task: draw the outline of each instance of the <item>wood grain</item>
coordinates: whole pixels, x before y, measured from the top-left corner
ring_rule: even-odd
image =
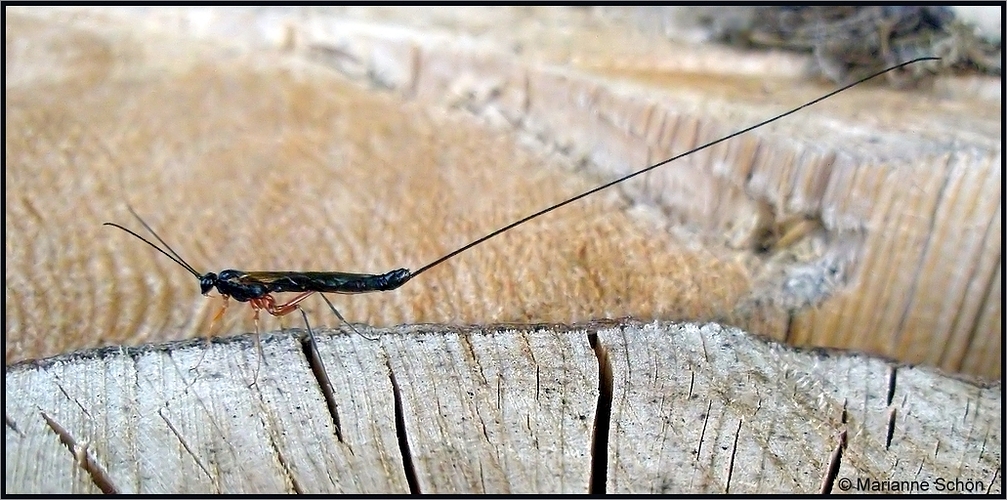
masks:
[[[298,492],[302,493],[503,492],[817,492],[830,476],[830,459],[844,437],[836,478],[935,481],[939,478],[980,481],[984,492],[1000,493],[1002,389],[951,378],[931,371],[843,353],[799,351],[715,325],[629,322],[573,326],[500,326],[446,329],[432,325],[366,330],[373,342],[346,331],[316,331],[323,363],[334,390],[335,411],[329,411],[301,330],[263,337],[266,360],[260,367],[252,337],[93,351],[10,367],[6,377],[6,492],[95,492],[98,477],[118,492],[165,493]],[[74,444],[62,444],[47,419],[59,425]],[[95,465],[85,471],[82,456],[85,451]]]
[[[122,207],[130,201],[197,268],[384,270],[418,266],[490,230],[616,175],[630,172],[810,99],[826,89],[799,81],[800,65],[792,58],[659,43],[578,10],[466,10],[415,17],[410,9],[282,10],[197,9],[15,10],[8,19],[7,182],[7,280],[11,300],[6,308],[7,362],[92,346],[205,336],[214,305],[194,297],[192,279],[137,243],[98,225],[105,220],[130,222]],[[418,322],[578,321],[615,316],[725,321],[793,344],[850,348],[994,378],[1000,374],[1000,189],[1002,154],[999,105],[944,81],[928,93],[900,93],[866,85],[807,112],[713,149],[503,236],[432,271],[413,290],[340,302],[346,316],[378,325]],[[254,327],[248,314],[230,314],[217,332],[244,333]],[[311,317],[318,325],[332,322],[321,308]],[[330,70],[375,87],[368,92]]]
[[[785,120],[552,214],[466,253],[395,292],[336,299],[344,317],[376,327],[377,343],[325,329],[336,321],[321,303],[304,303],[321,339],[319,364],[297,332],[264,336],[265,360],[260,362],[248,332],[256,328],[246,307],[234,307],[211,329],[220,301],[203,299],[190,275],[133,238],[100,225],[107,220],[134,225],[125,207],[129,202],[197,269],[376,271],[422,265],[496,228],[588,188],[791,108],[831,89],[803,79],[801,58],[685,44],[630,30],[587,9],[178,8],[60,9],[12,7],[5,11],[5,315],[7,492],[793,492],[836,491],[839,478],[960,478],[1000,493],[1000,388],[901,365],[918,363],[993,380],[1001,374],[1002,84],[999,79],[949,76],[911,93],[866,85]],[[798,346],[841,347],[898,361],[788,348],[703,322],[712,320]],[[301,322],[263,318],[263,332]],[[698,319],[698,324],[638,322]]]

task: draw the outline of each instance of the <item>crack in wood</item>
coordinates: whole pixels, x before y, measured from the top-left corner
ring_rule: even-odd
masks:
[[[734,469],[738,442],[743,421],[743,419],[739,419],[738,426],[735,435],[733,443],[731,455],[728,468],[724,493],[730,493],[730,487]]]
[[[259,422],[266,433],[266,439],[269,443],[269,448],[273,450],[273,454],[280,466],[291,490],[299,495],[303,495],[305,492],[286,458],[277,443],[276,424],[266,402],[266,400],[261,390],[256,390],[260,405],[257,414],[259,417]],[[254,382],[249,387],[259,387],[258,383]],[[261,343],[258,354],[263,354]],[[258,378],[258,365],[256,368],[256,378]],[[307,325],[307,316],[303,320]],[[269,416],[269,420],[267,423],[267,416]],[[300,314],[305,314],[302,310]],[[312,334],[311,339],[315,338]]]
[[[897,409],[893,407],[890,410],[887,426],[885,444],[885,449],[889,450],[891,445],[895,428],[895,424]]]
[[[268,425],[264,416],[264,412],[260,412],[259,418],[264,428],[268,429],[267,433],[269,445],[273,452],[288,481],[293,492],[300,494],[304,494],[305,492],[296,477],[287,460],[278,445],[275,436],[274,426]],[[259,396],[261,401],[262,396],[260,392]]]
[[[408,440],[406,429],[402,399],[402,395],[393,370],[391,366],[390,361],[386,360],[386,366],[388,370],[390,382],[392,387],[395,419],[396,433],[398,443],[403,463],[403,469],[411,494],[418,494],[422,493],[420,487]]]
[[[983,439],[982,443],[980,447],[980,451],[978,456],[978,460],[981,461],[984,455],[987,442],[989,435],[989,428],[987,428],[985,433]]]
[[[465,333],[459,332],[457,337],[464,350],[466,360],[470,361],[472,366],[479,368],[473,371],[479,376],[483,386],[488,386],[489,384],[474,348],[471,342],[470,333]]]
[[[58,377],[54,377],[54,382],[57,387],[64,396],[70,401],[77,405],[80,410],[86,415],[89,420],[94,420],[92,416],[85,406],[75,398],[71,396],[61,384]]]
[[[309,327],[308,330],[309,335],[305,338],[301,337],[301,347],[313,375],[320,389],[326,404],[326,406],[334,427],[334,432],[338,442],[348,446],[343,437],[341,424],[334,390],[317,347],[317,343],[314,336]],[[305,325],[309,324],[305,315]]]
[[[492,445],[494,444],[490,438],[486,425],[485,421],[479,415],[480,419],[480,422],[482,434],[484,438],[488,444]]]
[[[191,448],[178,430],[170,421],[163,412],[165,408],[161,408],[157,411],[159,415],[166,424],[171,432],[173,433],[183,447],[183,448],[193,459],[214,485],[217,489],[217,493],[220,494],[219,486],[217,482],[199,458]]]
[[[709,399],[708,405],[708,409],[704,415],[704,420],[700,435],[695,458],[697,462],[701,455],[702,446],[705,438],[705,433],[707,428],[711,413],[712,409],[712,399]]]
[[[838,477],[841,465],[842,456],[847,442],[847,429],[844,429],[840,432],[837,444],[830,457],[829,465],[827,469],[820,488],[820,494],[828,494],[832,493],[835,481]]]
[[[42,417],[48,426],[59,438],[62,444],[64,444],[73,456],[76,463],[88,474],[94,485],[105,494],[118,494],[119,490],[101,465],[91,453],[87,446],[79,444],[69,432],[39,408]]]
[[[588,490],[588,494],[601,494],[606,493],[607,483],[608,448],[612,414],[613,394],[613,374],[612,363],[607,350],[600,344],[596,332],[588,335],[589,344],[595,352],[597,358],[599,374],[599,392],[591,450],[591,471]]]
[[[886,405],[890,406],[893,401],[896,389],[897,379],[897,367],[892,366],[889,373],[888,388],[886,396]]]
[[[536,365],[536,377],[535,396],[535,400],[538,401],[540,400],[541,390],[540,369],[540,366]]]

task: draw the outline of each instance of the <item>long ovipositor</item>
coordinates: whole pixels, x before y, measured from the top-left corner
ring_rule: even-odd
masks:
[[[314,293],[331,293],[352,294],[394,290],[418,275],[490,239],[518,226],[593,194],[621,183],[679,159],[751,131],[795,113],[873,78],[919,62],[939,60],[935,57],[922,57],[895,65],[835,90],[788,111],[680,154],[613,180],[531,214],[487,234],[442,256],[412,272],[402,267],[383,274],[368,274],[339,272],[263,271],[248,272],[229,269],[218,274],[211,272],[200,274],[165,243],[130,207],[130,213],[165,247],[163,249],[129,229],[114,223],[104,223],[122,230],[143,241],[187,270],[199,280],[201,292],[206,296],[214,287],[226,298],[233,298],[242,302],[249,302],[255,311],[264,310],[275,316],[282,316],[298,308],[298,303]],[[295,292],[300,294],[284,304],[276,304],[272,293]],[[326,298],[327,304],[340,319],[345,320]]]

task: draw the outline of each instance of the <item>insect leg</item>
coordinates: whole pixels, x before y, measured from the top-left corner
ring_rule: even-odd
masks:
[[[205,344],[202,354],[196,364],[190,371],[197,371],[210,347],[211,338],[215,335],[215,329],[218,324],[218,321],[224,316],[229,304],[229,296],[225,295],[222,295],[223,301],[221,307],[212,319],[208,334],[205,338],[204,336]]]
[[[258,355],[253,380],[253,386],[257,381],[258,373],[265,358],[261,343],[259,320],[259,311],[263,309],[268,309],[273,301],[273,297],[268,296],[250,300],[249,303],[253,310],[253,320],[255,327],[255,341]]]
[[[266,296],[259,299],[262,308],[266,310],[270,314],[277,317],[283,316],[288,314],[299,308],[298,304],[316,292],[314,291],[308,291],[299,294],[289,301],[283,304],[277,305],[274,298],[271,296]]]
[[[258,299],[262,305],[262,308],[274,316],[280,317],[300,308],[298,304],[314,293],[319,293],[338,318],[357,334],[366,339],[371,340],[376,340],[360,333],[357,329],[344,318],[324,294],[320,292],[308,291],[299,294],[289,301],[284,304],[276,305],[272,296],[266,296]]]
[[[299,303],[314,293],[313,291],[307,291],[296,296],[291,300],[283,304],[277,305],[275,299],[272,295],[266,295],[258,298],[252,299],[249,302],[254,312],[255,334],[257,350],[259,354],[259,358],[257,362],[254,379],[256,380],[261,362],[265,360],[264,352],[261,345],[259,321],[259,311],[264,310],[271,315],[277,317],[281,317],[299,309]]]
[[[210,336],[213,336],[214,332],[214,329],[218,322],[223,316],[227,309],[229,304],[229,296],[225,295],[222,295],[223,300],[222,305],[211,321],[210,330]]]
[[[323,299],[338,318],[352,330],[357,334],[366,339],[372,341],[378,338],[372,338],[362,334],[350,323],[343,317],[329,300],[323,293],[319,293]]]

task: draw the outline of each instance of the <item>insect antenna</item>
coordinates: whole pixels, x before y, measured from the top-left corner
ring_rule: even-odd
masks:
[[[410,273],[410,279],[436,266],[469,249],[531,220],[598,192],[650,171],[679,159],[751,131],[800,111],[871,79],[918,62],[940,60],[940,58],[929,56],[906,61],[877,72],[846,85],[788,111],[702,145],[685,152],[591,189],[573,197],[529,215],[509,224],[471,242],[425,265],[414,272]]]
[[[151,246],[184,268],[196,277],[199,278],[203,277],[176,252],[139,216],[127,201],[126,206],[129,211],[140,223],[147,231],[151,234],[166,248],[168,252],[157,246],[148,240],[140,236],[135,232],[115,223],[107,222],[103,224],[121,229]],[[114,165],[117,164],[115,157],[106,143],[101,137],[95,135],[95,143],[101,148],[105,155]],[[121,188],[124,192],[123,172],[122,168],[118,168],[118,182]]]
[[[131,205],[127,204],[127,208],[134,217],[142,224],[144,228],[154,236],[170,253],[176,257],[176,261],[181,263],[191,272],[198,277],[199,273],[190,265],[161,238],[134,210]]]
[[[145,238],[139,235],[135,232],[125,227],[113,222],[105,222],[103,225],[117,228],[132,235],[150,246],[166,256],[187,270],[197,278],[203,277],[196,270],[183,259],[140,218],[130,207],[130,211],[151,234],[172,253],[169,253]]]

